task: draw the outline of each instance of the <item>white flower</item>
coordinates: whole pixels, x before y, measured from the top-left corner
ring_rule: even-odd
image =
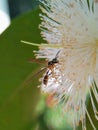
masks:
[[[93,123],[86,107],[86,101],[87,93],[88,95],[89,93],[96,120],[97,119],[98,119],[96,107],[95,108],[94,102],[91,91],[91,89],[93,93],[97,102],[98,102],[98,94],[96,89],[98,85],[98,6],[97,2],[96,5],[93,0],[89,0],[87,4],[87,0],[81,0],[83,1],[75,0],[50,0],[52,1],[45,0],[44,2],[40,2],[45,6],[41,7],[41,11],[42,9],[43,14],[40,15],[42,21],[40,27],[42,31],[41,33],[43,37],[48,43],[47,45],[41,45],[37,55],[37,58],[45,58],[49,60],[47,61],[51,61],[56,55],[59,50],[60,50],[59,54],[58,54],[57,58],[59,62],[54,65],[52,69],[52,70],[48,67],[46,72],[42,80],[41,90],[46,93],[49,93],[53,95],[56,102],[56,104],[61,103],[63,106],[64,111],[69,113],[74,112],[73,122],[74,130],[81,119],[82,123],[82,129],[86,129],[86,127],[85,118],[86,113],[92,125],[93,129],[96,129]],[[46,74],[48,74],[48,77],[47,84],[44,84],[43,81],[44,79]]]
[[[90,98],[96,119],[98,119],[96,107],[93,100],[92,93],[93,93],[97,102],[98,102],[98,95],[97,91],[98,81],[98,4],[96,3],[92,0],[60,0],[48,0],[42,1],[40,0],[43,6],[40,7],[43,13],[44,14],[40,14],[41,19],[42,21],[40,27],[42,31],[41,33],[43,38],[49,43],[47,45],[41,44],[40,47],[39,51],[37,53],[37,58],[45,58],[49,60],[47,61],[51,61],[55,57],[59,50],[59,53],[57,57],[58,63],[54,64],[53,68],[51,69],[48,67],[45,74],[42,79],[41,90],[46,93],[52,94],[54,96],[53,100],[55,100],[57,104],[61,104],[64,111],[70,113],[74,113],[73,116],[73,124],[74,130],[79,123],[80,119],[82,123],[82,130],[86,129],[86,115],[85,117],[86,113],[94,130],[96,130],[96,129],[93,123],[86,107],[86,100],[88,93],[90,96]],[[46,73],[48,76],[47,84],[44,84],[43,81],[45,77]]]

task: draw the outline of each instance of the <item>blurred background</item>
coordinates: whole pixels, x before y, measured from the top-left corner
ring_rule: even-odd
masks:
[[[15,18],[15,17],[24,13],[37,7],[39,2],[37,1],[39,0],[27,0],[29,1],[25,0],[16,0],[18,1],[12,0],[8,0],[7,3],[8,1],[9,11],[11,19]]]
[[[0,0],[0,130],[73,130],[72,127],[72,115],[65,114],[61,112],[62,108],[58,107],[53,107],[52,97],[51,96],[46,98],[46,95],[41,94],[40,89],[38,86],[40,84],[39,79],[42,75],[43,74],[40,74],[35,77],[33,76],[38,72],[39,72],[42,67],[46,66],[46,62],[42,65],[37,64],[36,62],[30,63],[29,64],[29,59],[34,58],[33,50],[38,50],[38,48],[33,46],[27,45],[20,42],[22,40],[41,44],[39,43],[45,42],[41,36],[40,31],[38,27],[40,23],[39,13],[41,13],[41,12],[38,6],[39,4],[38,0]],[[98,124],[94,118],[93,112],[90,109],[90,113],[94,122],[97,128]],[[92,130],[92,128],[90,124],[88,118],[87,120],[87,130]],[[81,130],[81,122],[77,128],[77,130]],[[88,108],[90,108],[90,105],[88,105]]]
[[[39,79],[42,75],[44,73],[34,76],[37,72],[39,72],[42,67],[46,66],[46,63],[42,64],[44,65],[39,65],[39,64],[35,62],[31,63],[28,61],[32,58],[35,59],[33,52],[33,50],[38,50],[38,48],[33,46],[27,45],[20,42],[22,40],[30,41],[31,42],[40,43],[44,42],[40,34],[40,31],[38,27],[40,23],[39,13],[41,13],[41,12],[38,6],[39,2],[36,0],[0,0],[0,60],[0,114],[0,130],[62,130],[67,129],[65,130],[70,130],[72,125],[68,125],[68,123],[66,120],[66,124],[64,119],[66,115],[60,116],[62,115],[60,106],[59,108],[52,108],[53,105],[51,96],[47,98],[46,99],[46,95],[41,94],[40,89],[38,86],[40,84]],[[69,120],[69,117],[66,118]]]
[[[33,9],[37,7],[39,3],[38,0],[27,0],[29,1],[25,0],[16,0],[18,1],[12,0],[0,0],[0,29],[1,31],[0,32],[3,32],[4,31],[7,26],[8,28],[9,23],[10,25],[10,20],[11,20],[16,17],[23,14],[24,13]]]

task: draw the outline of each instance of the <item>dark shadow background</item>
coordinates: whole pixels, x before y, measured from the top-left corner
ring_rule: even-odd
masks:
[[[8,0],[9,8],[10,15],[11,19],[15,18],[15,17],[24,13],[33,9],[37,7],[39,3],[38,0]]]

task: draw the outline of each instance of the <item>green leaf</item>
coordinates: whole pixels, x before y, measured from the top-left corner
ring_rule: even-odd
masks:
[[[29,82],[24,84],[28,84],[27,86],[21,84],[25,81],[26,77],[32,72],[33,72],[33,74],[40,70],[40,69],[36,63],[31,64],[29,61],[30,58],[34,57],[33,52],[33,50],[37,49],[36,47],[30,46],[22,43],[19,41],[24,40],[38,43],[42,42],[42,38],[40,36],[40,31],[38,28],[38,24],[40,23],[39,14],[40,10],[38,9],[35,10],[30,12],[13,20],[10,26],[0,37],[0,130],[30,130],[34,128],[36,128],[37,122],[37,114],[35,110],[38,100],[39,102],[40,93],[38,87],[37,89],[38,81],[39,77],[33,77],[32,80],[32,84],[29,86]]]

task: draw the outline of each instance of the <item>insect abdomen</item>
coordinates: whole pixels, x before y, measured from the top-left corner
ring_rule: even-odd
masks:
[[[48,75],[45,75],[43,81],[44,84],[47,85],[48,79]]]

